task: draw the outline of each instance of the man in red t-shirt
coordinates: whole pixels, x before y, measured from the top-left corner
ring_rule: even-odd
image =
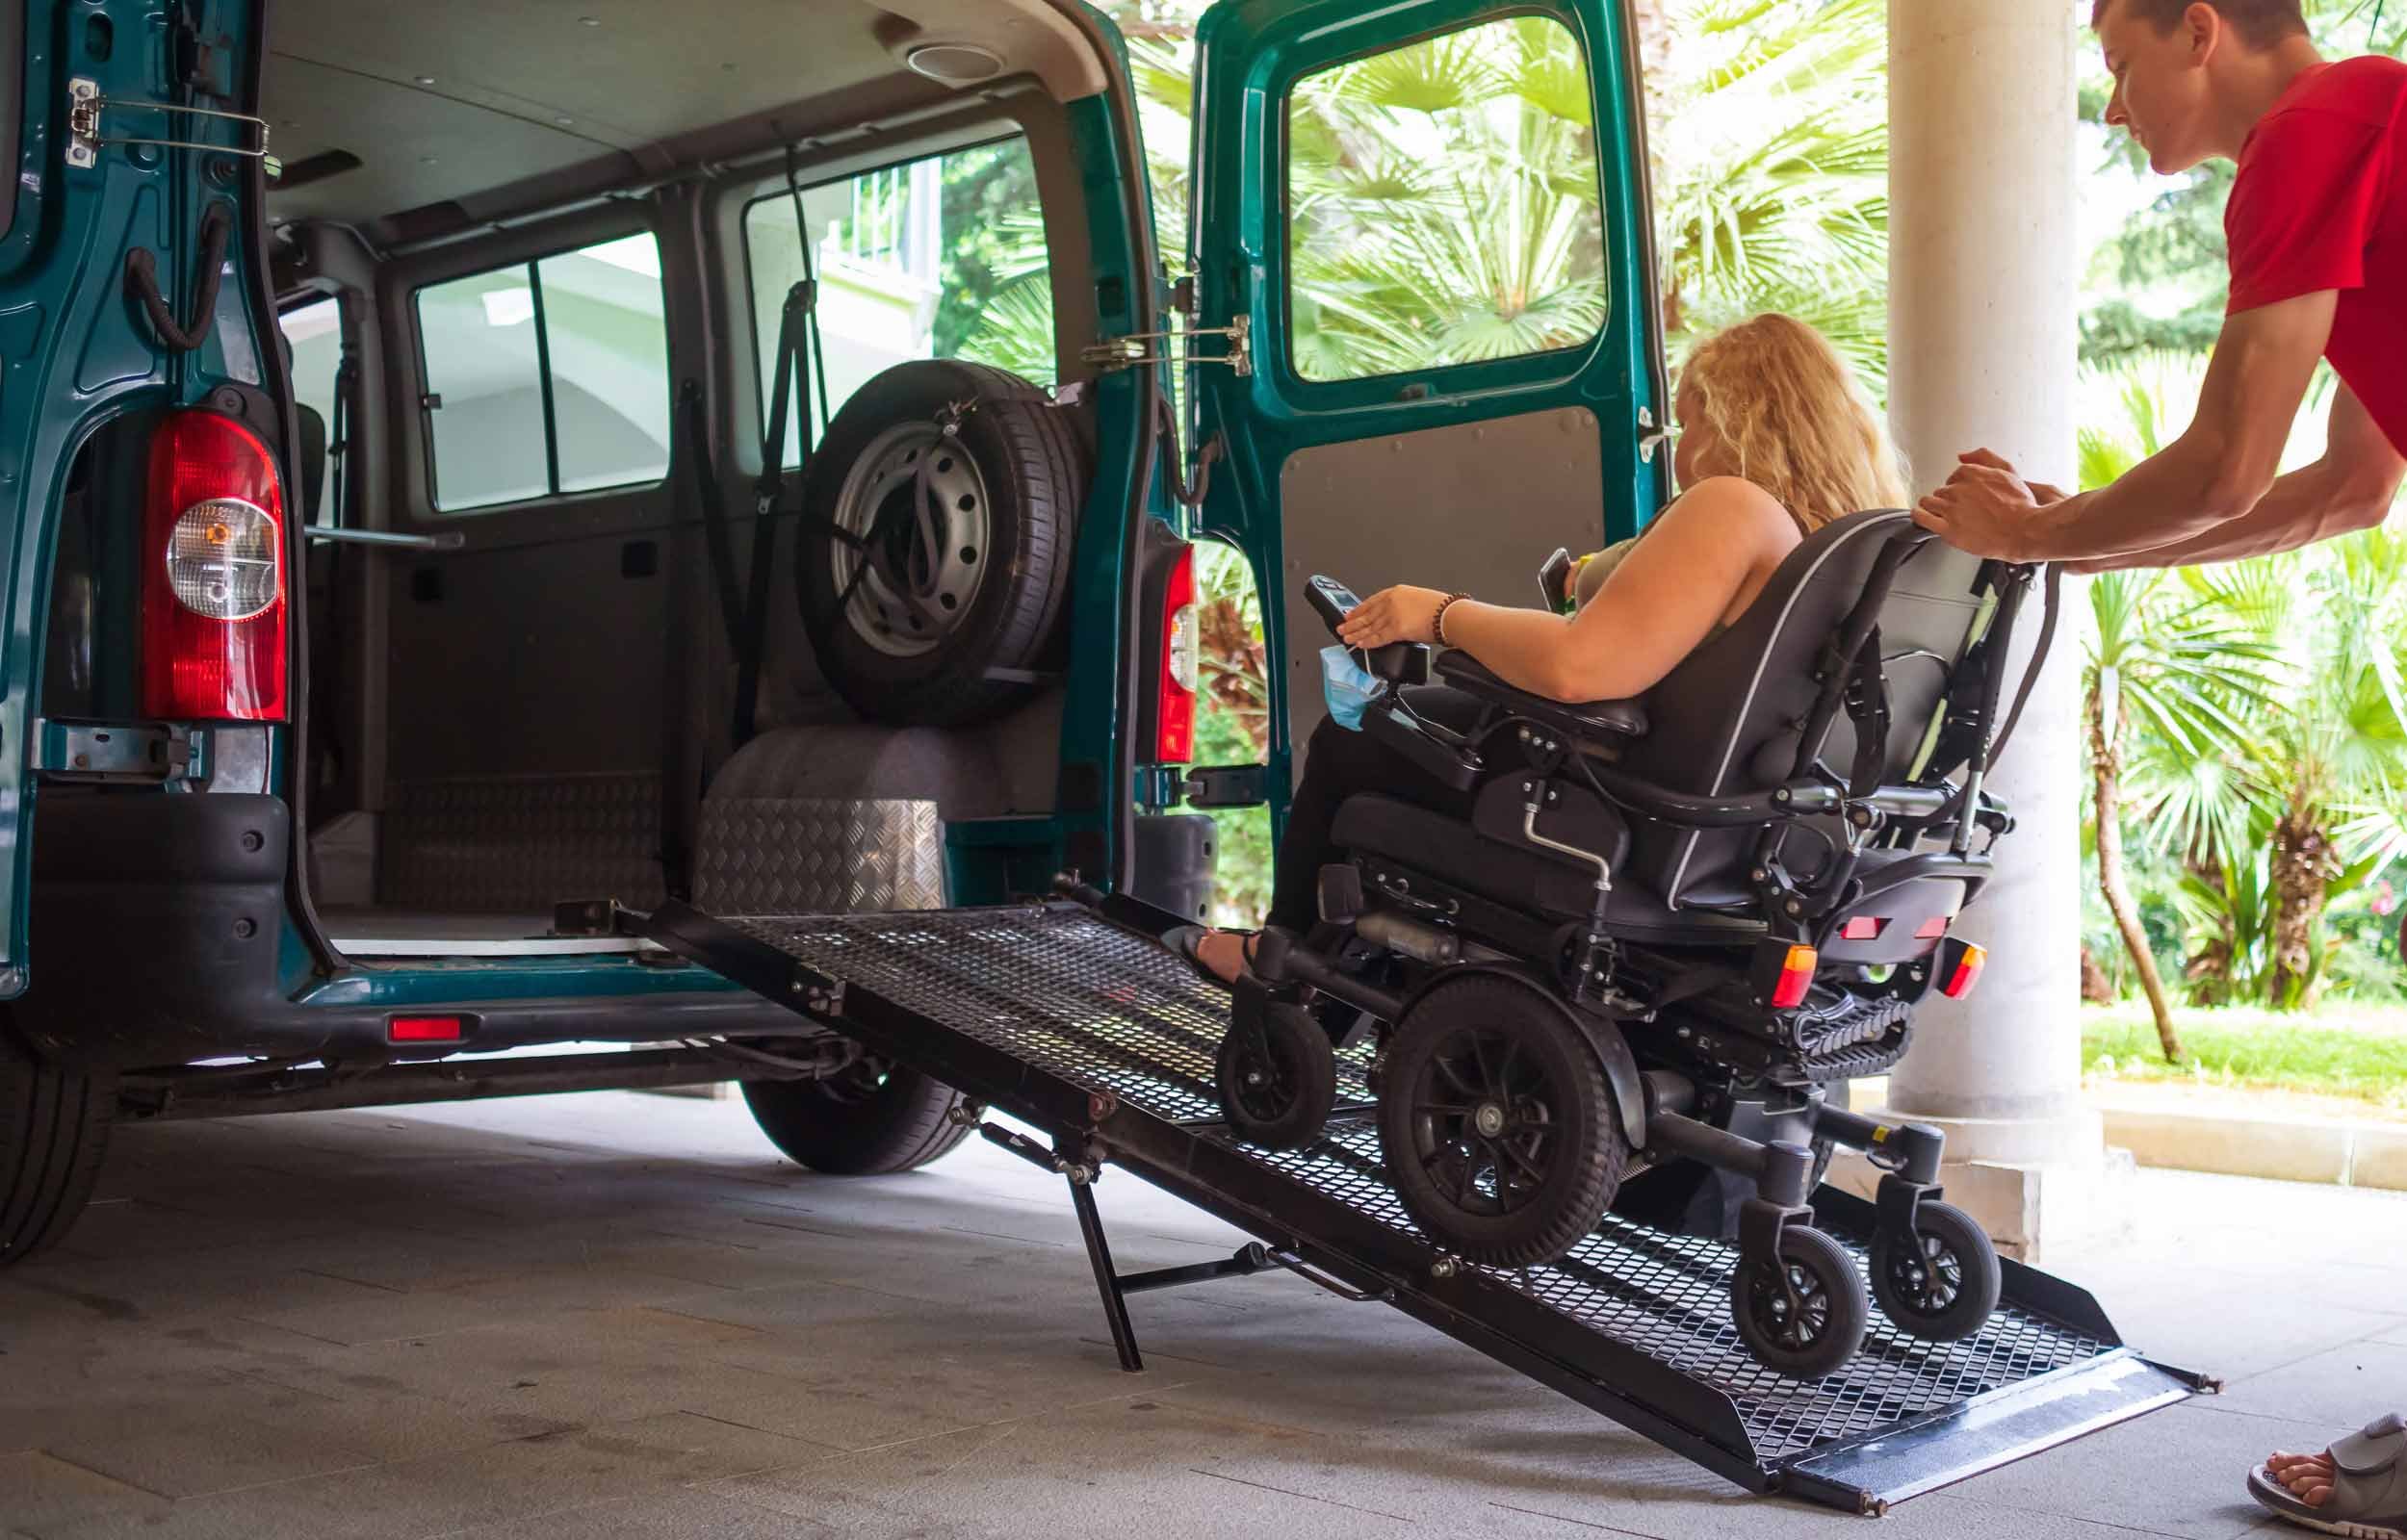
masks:
[[[2055,560],[2087,571],[2231,559],[2280,551],[2381,523],[2407,474],[2407,63],[2371,57],[2326,64],[2312,44],[2297,0],[2095,0],[2092,21],[2115,85],[2106,121],[2128,128],[2161,174],[2181,173],[2218,154],[2239,163],[2226,216],[2231,280],[2228,309],[2193,422],[2179,440],[2108,487],[2076,498],[2020,478],[2001,456],[1978,449],[1917,509],[1917,521],[1971,552],[2015,560]],[[2407,1540],[2407,1423],[2394,1411],[2317,1455],[2275,1454],[2249,1475],[2251,1495],[2288,1520],[2329,1532]],[[2340,378],[2323,458],[2285,476],[2277,465],[2318,358],[2328,358]]]
[[[1917,510],[1916,520],[1970,552],[2016,560],[2060,560],[2075,572],[2187,564],[2275,552],[2381,523],[2407,473],[2407,63],[2373,56],[2326,64],[2312,44],[2297,0],[2095,0],[2092,21],[2115,85],[2106,121],[2127,127],[2160,174],[2177,174],[2217,155],[2239,163],[2226,216],[2231,279],[2229,306],[2192,424],[2178,440],[2107,488],[2075,497],[2020,478],[2001,456],[1976,449]],[[2323,458],[2288,475],[2277,475],[2280,458],[2318,358],[2328,358],[2340,378]]]

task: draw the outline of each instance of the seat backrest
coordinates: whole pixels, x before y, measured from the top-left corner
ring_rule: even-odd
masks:
[[[1860,599],[1886,545],[1914,528],[1906,512],[1876,509],[1832,522],[1799,542],[1733,628],[1698,647],[1644,697],[1650,732],[1624,751],[1623,768],[1665,788],[1700,795],[1731,795],[1770,788],[1788,779],[1821,683],[1816,678],[1825,648]],[[1883,780],[1895,784],[1910,776],[1929,738],[1946,680],[1974,640],[1987,606],[1976,586],[1984,563],[1933,538],[1923,542],[1899,567],[1877,621],[1891,709]],[[1745,868],[1758,836],[1752,830],[1693,833],[1643,821],[1636,832],[1631,871],[1675,907],[1721,907],[1752,898]],[[1824,762],[1844,779],[1854,761],[1855,726],[1844,711],[1835,714],[1818,748]]]
[[[316,408],[300,402],[296,408],[299,429],[298,469],[301,483],[300,509],[304,525],[318,522],[327,464],[327,427],[324,418]]]

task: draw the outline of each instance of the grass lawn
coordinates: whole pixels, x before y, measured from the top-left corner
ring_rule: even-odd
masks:
[[[2187,1056],[2181,1065],[2165,1064],[2145,1002],[2127,1002],[2112,1007],[2083,1007],[2083,1071],[2092,1078],[2276,1089],[2363,1100],[2394,1111],[2407,1110],[2407,1008],[2331,1005],[2308,1014],[2286,1014],[2254,1009],[2175,1010],[2175,1022]]]

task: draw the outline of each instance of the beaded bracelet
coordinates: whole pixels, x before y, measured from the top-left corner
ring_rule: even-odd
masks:
[[[1445,639],[1443,626],[1446,611],[1456,603],[1470,597],[1465,593],[1457,591],[1448,595],[1437,604],[1433,620],[1433,637],[1438,646],[1449,646]]]

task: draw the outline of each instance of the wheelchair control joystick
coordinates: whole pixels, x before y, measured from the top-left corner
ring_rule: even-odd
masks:
[[[1429,649],[1423,643],[1396,642],[1363,652],[1364,665],[1373,675],[1397,684],[1427,683],[1430,676]],[[1306,599],[1333,637],[1345,617],[1362,603],[1350,588],[1333,578],[1316,574],[1306,583]]]

